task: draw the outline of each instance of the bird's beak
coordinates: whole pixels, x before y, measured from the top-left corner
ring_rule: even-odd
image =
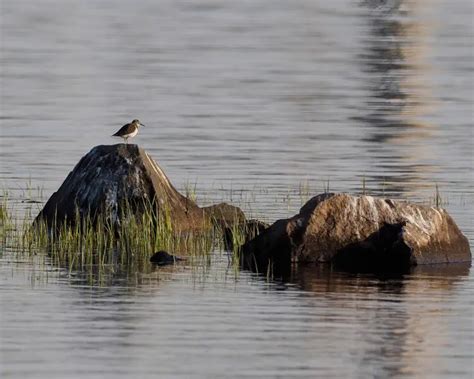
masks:
[[[145,124],[141,123],[139,124],[142,126],[147,126]]]

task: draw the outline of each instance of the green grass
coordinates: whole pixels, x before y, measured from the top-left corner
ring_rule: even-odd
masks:
[[[24,191],[14,200],[10,199],[9,194],[5,191],[0,197],[0,246],[3,251],[7,250],[19,259],[30,259],[37,263],[41,258],[44,263],[66,270],[71,275],[79,274],[91,284],[106,285],[108,281],[119,273],[133,283],[139,273],[153,274],[153,267],[148,260],[155,251],[162,250],[187,258],[186,264],[194,268],[210,266],[212,252],[224,250],[223,233],[222,227],[214,226],[210,223],[204,228],[197,231],[181,231],[174,228],[170,213],[164,210],[156,217],[156,210],[153,204],[144,204],[142,212],[136,214],[128,204],[121,206],[120,223],[113,223],[106,214],[101,214],[94,218],[88,215],[80,218],[79,211],[71,222],[57,221],[49,225],[44,220],[34,221],[45,201],[29,191]],[[234,249],[229,255],[229,263],[235,275],[239,274],[240,260],[238,247],[245,239],[243,225],[235,223],[232,227],[234,242]]]
[[[15,204],[10,200],[4,195],[0,207],[0,233],[1,243],[18,254],[33,255],[40,253],[47,255],[54,262],[71,269],[98,265],[143,263],[148,261],[151,255],[158,250],[165,250],[173,254],[188,256],[205,256],[214,249],[222,247],[222,230],[210,226],[202,230],[184,232],[174,229],[169,212],[163,211],[157,218],[154,207],[150,204],[145,206],[142,213],[135,214],[130,207],[123,207],[119,223],[113,223],[107,215],[101,214],[94,218],[88,215],[80,218],[79,211],[71,222],[55,221],[48,225],[45,220],[33,220],[36,215],[31,209],[20,217],[15,210]]]

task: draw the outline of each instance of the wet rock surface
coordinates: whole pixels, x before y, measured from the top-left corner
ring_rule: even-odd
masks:
[[[341,268],[352,270],[372,271],[381,270],[397,271],[415,265],[460,262],[471,262],[471,254],[468,240],[461,232],[454,221],[444,209],[367,196],[352,196],[345,194],[321,194],[310,199],[294,217],[277,221],[257,237],[242,246],[244,266],[262,272],[266,271],[269,263],[277,270],[285,270],[294,262],[306,262],[329,263]]]
[[[105,213],[113,224],[118,222],[126,207],[138,216],[148,207],[153,209],[156,215],[166,213],[170,218],[175,230],[196,230],[209,228],[213,222],[220,222],[219,217],[223,215],[229,216],[233,212],[244,218],[243,212],[238,208],[223,203],[212,207],[212,218],[208,208],[200,208],[195,202],[179,193],[171,183],[163,171],[158,165],[144,150],[133,144],[117,144],[96,146],[78,162],[57,191],[51,196],[37,217],[46,221],[48,225],[59,224],[66,221],[72,224],[77,217],[82,218],[87,215],[93,218]]]

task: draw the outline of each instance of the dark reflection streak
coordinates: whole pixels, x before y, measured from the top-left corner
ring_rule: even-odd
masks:
[[[387,192],[403,194],[418,189],[420,183],[424,182],[428,173],[435,169],[431,166],[419,161],[423,158],[420,151],[414,155],[401,149],[409,141],[417,139],[416,143],[424,144],[428,134],[426,128],[419,128],[423,125],[412,118],[415,111],[417,112],[425,106],[425,100],[417,83],[407,83],[420,75],[422,69],[417,59],[422,43],[421,38],[415,29],[422,23],[415,19],[416,2],[400,0],[364,0],[360,5],[364,10],[363,17],[367,25],[367,34],[363,42],[364,49],[358,56],[362,71],[368,75],[367,89],[369,94],[366,100],[365,115],[352,118],[370,127],[363,129],[362,141],[369,144],[367,150],[374,162],[375,171],[384,173],[384,187]],[[399,171],[395,172],[390,168],[383,167],[383,163],[388,152],[394,167],[404,167],[403,185],[396,184],[401,175]],[[369,176],[369,181],[377,178]]]
[[[410,104],[410,94],[402,87],[401,80],[413,66],[407,62],[407,58],[403,52],[404,46],[407,42],[404,30],[404,24],[400,21],[402,1],[386,0],[367,0],[361,4],[368,9],[368,37],[365,42],[366,46],[366,52],[360,54],[359,58],[363,65],[362,70],[370,74],[371,81],[369,87],[371,98],[366,102],[370,113],[360,119],[377,128],[401,128],[411,126],[400,116],[405,107]],[[393,130],[381,132],[378,130],[368,138],[375,142],[382,142],[392,137],[398,132]]]

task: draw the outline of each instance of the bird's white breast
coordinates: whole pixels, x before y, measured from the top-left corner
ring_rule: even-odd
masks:
[[[129,134],[124,135],[123,137],[127,138],[131,138],[137,135],[138,131],[138,127],[135,131]]]

